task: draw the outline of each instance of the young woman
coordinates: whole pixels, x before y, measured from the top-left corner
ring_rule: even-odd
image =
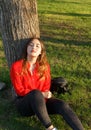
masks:
[[[43,42],[38,38],[31,38],[27,43],[25,48],[25,52],[23,54],[23,58],[20,60],[19,60],[12,64],[10,71],[11,80],[15,90],[17,94],[17,98],[15,101],[16,106],[18,110],[22,116],[31,116],[35,114],[39,119],[44,126],[46,130],[57,130],[52,123],[50,118],[49,115],[50,114],[57,114],[62,115],[64,119],[69,125],[73,130],[84,130],[84,129],[80,121],[76,115],[73,111],[69,106],[69,105],[62,100],[52,97],[52,94],[50,90],[51,79],[50,72],[50,67],[47,61],[45,49]]]

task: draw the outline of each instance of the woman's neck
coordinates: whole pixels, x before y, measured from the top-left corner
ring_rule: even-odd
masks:
[[[36,61],[37,60],[36,57],[30,58],[31,57],[27,57],[27,61],[29,62],[30,66],[29,70],[31,74],[32,75],[33,75],[33,71],[35,67]]]
[[[34,65],[36,62],[37,58],[35,57],[30,57],[32,58],[28,57],[27,58],[27,59],[31,65]]]

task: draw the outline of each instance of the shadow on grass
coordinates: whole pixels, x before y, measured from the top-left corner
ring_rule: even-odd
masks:
[[[48,1],[50,0],[46,0],[47,2],[52,4],[52,2],[56,4],[77,4],[84,5],[84,3],[87,5],[91,5],[91,2],[87,2],[85,1],[86,2],[82,1],[84,2],[79,2],[77,1],[73,2],[66,0],[65,1],[55,0],[54,1],[52,0]],[[43,2],[42,0],[40,1]]]
[[[30,126],[25,122],[16,121],[16,120],[12,118],[13,119],[9,119],[5,118],[8,120],[6,120],[2,118],[0,120],[4,120],[2,121],[4,122],[0,121],[0,129],[5,130],[40,130],[40,129],[36,127],[38,126],[34,127]],[[12,120],[12,121],[11,122],[11,120]],[[35,122],[35,124],[36,124],[36,123]]]
[[[1,91],[0,92],[0,129],[5,130],[41,130],[39,129],[39,125],[40,124],[36,123],[36,119],[32,116],[33,117],[21,117],[16,110],[15,106],[12,100],[12,98],[10,94],[11,93],[10,89],[6,90],[8,89]]]
[[[44,41],[48,41],[56,44],[57,43],[62,43],[72,45],[72,44],[75,45],[87,46],[91,46],[91,36],[88,34],[90,33],[89,30],[91,29],[87,28],[83,28],[85,27],[81,28],[83,27],[77,28],[76,25],[75,27],[73,23],[59,22],[54,21],[54,19],[52,22],[52,19],[48,19],[48,20],[43,22],[41,21],[40,27],[41,33],[41,37]]]
[[[48,14],[58,15],[67,16],[72,16],[77,17],[75,16],[80,17],[87,17],[87,18],[91,17],[91,14],[86,14],[74,13],[64,13],[52,11],[50,11],[49,10],[45,12]]]
[[[81,46],[79,45],[84,46],[90,46],[91,48],[91,41],[85,42],[87,41],[83,41],[69,40],[61,39],[52,37],[48,36],[50,37],[46,36],[42,36],[42,38],[44,41],[48,41],[54,43],[54,44],[59,43],[61,44],[62,43],[71,45],[74,44],[72,45],[76,45]]]
[[[81,4],[79,5],[83,4],[85,3],[84,2],[79,2],[77,1],[73,2],[69,1],[64,0],[66,1],[54,0],[55,1],[50,0],[50,2],[52,2],[56,4],[58,3],[59,4]],[[90,5],[91,5],[91,2],[85,2],[86,3],[84,4]],[[59,2],[60,2],[61,3],[59,3]]]

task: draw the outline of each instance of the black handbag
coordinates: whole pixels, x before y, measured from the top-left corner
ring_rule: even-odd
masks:
[[[57,78],[53,78],[51,81],[51,85],[50,90],[52,93],[57,92],[59,94],[63,94],[67,93],[71,94],[70,89],[69,91],[68,82],[66,81],[67,80],[62,77],[55,77]]]

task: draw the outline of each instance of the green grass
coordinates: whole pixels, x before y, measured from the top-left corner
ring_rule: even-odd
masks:
[[[61,76],[65,77],[69,83],[69,86],[71,90],[72,94],[72,95],[67,94],[63,95],[59,95],[59,97],[56,93],[55,96],[68,102],[73,109],[79,117],[82,122],[82,123],[85,128],[85,130],[91,130],[91,1],[89,0],[62,0],[64,1],[58,0],[38,0],[38,10],[41,36],[45,43],[48,59],[51,66],[51,73],[52,77]],[[11,99],[10,90],[10,83],[9,72],[6,61],[5,56],[3,50],[2,43],[0,40],[0,81],[4,81],[7,85],[7,86],[6,90],[0,91],[0,130],[21,130],[19,129],[26,130],[24,129],[29,130],[29,129],[34,130],[44,130],[44,128],[37,118],[35,117],[22,118],[16,111]],[[71,130],[70,128],[60,116],[51,116],[52,121],[55,126],[58,126],[59,129],[66,130]]]

